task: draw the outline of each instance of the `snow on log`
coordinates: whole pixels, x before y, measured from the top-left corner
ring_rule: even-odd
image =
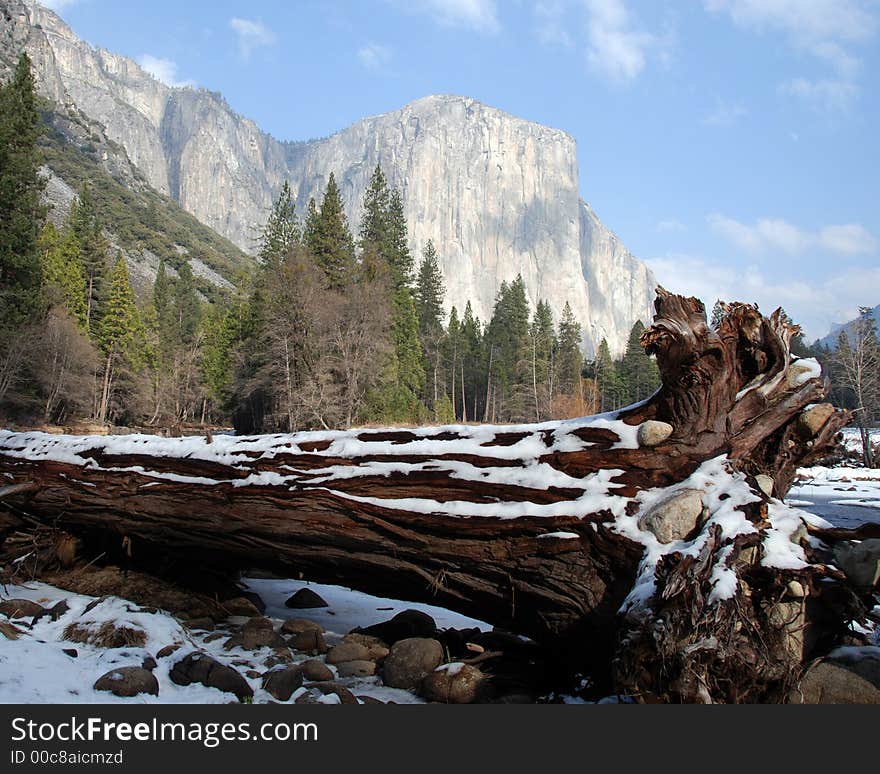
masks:
[[[149,548],[224,566],[264,568],[386,595],[433,602],[557,646],[574,662],[614,679],[617,689],[647,699],[695,701],[764,700],[783,697],[809,658],[839,643],[852,619],[862,613],[858,596],[831,562],[830,547],[819,540],[828,524],[781,503],[797,468],[826,454],[849,415],[821,402],[829,387],[815,361],[792,358],[788,342],[796,330],[780,311],[765,319],[753,305],[730,304],[716,330],[709,328],[701,301],[657,291],[655,320],[641,342],[658,359],[663,385],[651,399],[613,414],[520,426],[459,426],[317,432],[253,437],[163,438],[149,436],[79,437],[0,432],[0,482],[8,491],[0,506],[79,534],[111,533],[136,556]]]

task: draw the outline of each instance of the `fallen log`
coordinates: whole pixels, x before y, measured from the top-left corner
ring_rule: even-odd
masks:
[[[729,304],[716,330],[708,326],[702,302],[660,290],[654,322],[641,341],[659,364],[663,385],[651,399],[613,414],[522,426],[475,426],[303,433],[255,437],[163,438],[148,436],[75,437],[0,432],[0,478],[8,493],[0,504],[80,535],[110,534],[132,554],[165,552],[210,565],[267,569],[385,595],[440,604],[539,640],[600,677],[613,675],[616,689],[647,699],[683,701],[768,701],[785,695],[807,659],[845,637],[850,620],[863,614],[857,596],[803,526],[828,526],[781,503],[797,468],[826,454],[849,415],[821,402],[829,387],[816,361],[792,358],[788,341],[797,330],[779,310],[767,319],[753,305]]]

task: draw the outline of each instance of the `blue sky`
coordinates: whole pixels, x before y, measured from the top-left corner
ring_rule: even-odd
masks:
[[[635,255],[647,261],[667,288],[700,296],[710,307],[716,297],[758,302],[765,313],[782,304],[812,338],[824,335],[832,324],[854,316],[859,306],[880,303],[880,97],[877,92],[880,69],[880,0],[288,0],[176,0],[47,0],[80,35],[94,45],[129,55],[170,84],[189,83],[222,92],[232,107],[281,140],[325,136],[365,116],[393,110],[416,98],[440,92],[467,95],[521,117],[565,130],[578,141],[582,195]]]

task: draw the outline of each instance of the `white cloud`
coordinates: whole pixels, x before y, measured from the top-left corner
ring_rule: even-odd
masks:
[[[801,325],[808,342],[824,336],[833,325],[857,317],[859,306],[874,305],[874,301],[880,294],[880,268],[849,268],[838,271],[828,277],[814,277],[807,279],[785,277],[780,282],[770,278],[755,265],[743,269],[685,254],[672,254],[646,261],[660,283],[670,291],[696,296],[703,301],[710,313],[716,299],[757,303],[766,315],[781,306],[787,311],[794,321]]]
[[[190,80],[178,80],[177,73],[178,65],[170,59],[156,57],[148,54],[144,54],[137,59],[138,64],[148,73],[161,82],[172,87],[190,87],[195,85],[194,81]]]
[[[683,232],[687,230],[685,225],[677,219],[666,219],[658,222],[657,225],[657,231],[664,232],[670,233],[675,232]]]
[[[721,99],[716,99],[716,103],[714,109],[701,120],[703,124],[711,126],[731,126],[741,118],[748,114],[748,110],[742,103],[729,103]]]
[[[376,43],[370,43],[360,48],[357,52],[357,56],[363,66],[370,70],[380,70],[390,63],[392,56],[392,52],[390,48]]]
[[[405,9],[426,13],[437,23],[445,26],[469,28],[481,32],[494,33],[500,31],[500,24],[498,20],[497,6],[495,0],[408,0],[392,0],[393,3]]]
[[[847,224],[827,226],[821,229],[818,236],[820,242],[826,249],[843,254],[869,254],[877,251],[877,241],[861,224]]]
[[[835,76],[812,81],[800,78],[783,85],[780,90],[784,93],[803,98],[819,107],[835,110],[848,107],[860,93],[855,81],[861,68],[861,60],[852,50],[874,38],[878,25],[873,10],[877,6],[874,0],[765,0],[704,0],[704,6],[710,12],[727,14],[737,26],[763,31],[767,30],[779,32],[787,36],[794,48],[830,65]]]
[[[564,0],[541,0],[534,5],[538,37],[541,43],[551,46],[560,46],[568,48],[574,44],[566,23],[566,14],[568,3]]]
[[[255,49],[274,45],[277,39],[275,33],[260,20],[251,20],[235,17],[230,19],[229,26],[238,36],[239,51],[243,59],[247,60]]]
[[[645,68],[649,52],[660,44],[657,37],[635,27],[624,0],[584,0],[587,16],[587,31],[588,39],[587,58],[591,68],[615,81],[624,82],[634,80]]]
[[[800,254],[813,247],[840,254],[862,254],[875,252],[877,246],[876,239],[860,224],[829,225],[814,233],[802,230],[782,219],[764,218],[757,220],[754,225],[748,225],[718,213],[708,215],[707,221],[714,230],[739,247],[751,253],[786,253],[792,255]]]
[[[839,111],[849,109],[859,96],[860,90],[859,86],[851,81],[839,79],[828,79],[810,80],[803,78],[797,78],[781,85],[780,92],[803,100],[810,104],[815,109],[827,111]]]

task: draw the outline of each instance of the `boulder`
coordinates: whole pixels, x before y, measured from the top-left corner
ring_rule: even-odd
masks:
[[[649,447],[653,447],[658,445],[669,438],[672,434],[674,429],[672,425],[665,422],[654,420],[648,420],[639,425],[637,432],[637,439],[639,446]]]
[[[816,404],[808,408],[798,417],[797,428],[799,433],[807,438],[812,438],[816,436],[827,421],[834,414],[835,410],[833,405],[829,403]]]
[[[299,666],[288,666],[270,671],[263,676],[262,687],[278,701],[288,701],[295,690],[303,685],[303,672]]]
[[[119,697],[131,697],[143,694],[159,695],[159,686],[157,678],[146,668],[134,666],[116,668],[100,677],[94,684],[94,690],[110,692]]]
[[[253,697],[253,690],[237,670],[221,663],[209,655],[195,651],[174,664],[169,674],[171,680],[176,684],[184,686],[197,682],[209,687],[235,694],[241,702]]]
[[[839,664],[825,661],[813,665],[791,691],[788,699],[789,703],[804,704],[880,704],[880,689],[855,672]]]
[[[376,666],[375,662],[368,660],[353,660],[336,664],[338,676],[342,678],[361,677],[366,677],[373,676],[376,672]]]
[[[434,637],[437,632],[436,623],[432,617],[424,612],[412,609],[408,609],[397,614],[388,621],[363,628],[354,629],[353,633],[370,635],[390,645],[407,638]]]
[[[294,650],[311,654],[322,654],[327,652],[328,648],[323,634],[321,630],[311,630],[294,635],[289,641],[290,645]]]
[[[851,541],[843,541],[836,544],[833,552],[834,562],[854,585],[865,588],[872,588],[880,582],[880,539],[875,538],[859,542]]]
[[[52,608],[45,609],[38,615],[34,618],[34,623],[43,618],[48,616],[53,622],[57,621],[70,610],[69,606],[66,600],[61,600],[51,607]]]
[[[323,628],[319,624],[307,619],[295,618],[286,620],[281,626],[280,630],[282,634],[296,635],[304,632],[315,631],[323,633]]]
[[[340,704],[355,705],[359,703],[357,699],[349,689],[335,682],[330,681],[328,682],[319,682],[310,684],[307,688],[316,690],[325,696],[333,694],[340,698]]]
[[[826,657],[826,661],[835,663],[855,673],[876,687],[880,690],[880,647],[874,646],[862,646],[860,647],[842,647],[835,650]]]
[[[328,650],[326,658],[327,664],[340,664],[338,663],[360,660],[369,660],[369,650],[365,645],[352,641],[344,640]]]
[[[334,673],[326,664],[318,660],[312,659],[301,663],[300,665],[304,678],[309,681],[325,682],[332,681],[334,677]]]
[[[261,616],[262,613],[252,601],[243,596],[240,596],[224,601],[221,606],[226,612],[228,616],[237,616],[250,618]]]
[[[367,650],[367,659],[375,661],[381,661],[388,655],[389,651],[387,644],[378,638],[373,636],[357,633],[348,633],[343,639],[344,642],[353,642],[364,646]]]
[[[772,478],[765,474],[759,474],[755,476],[755,480],[758,487],[767,497],[773,497],[774,482]]]
[[[686,538],[697,527],[703,508],[701,491],[692,489],[684,489],[667,496],[655,504],[639,517],[638,524],[640,529],[652,532],[660,543],[669,543]]]
[[[29,617],[40,616],[44,613],[44,608],[39,604],[30,600],[24,599],[10,599],[0,602],[0,612],[10,619]]]
[[[461,663],[454,663],[445,665],[425,676],[419,686],[419,695],[430,701],[454,704],[471,704],[479,698],[480,692],[486,682],[486,675],[476,667]]]
[[[423,678],[443,662],[444,652],[440,641],[428,638],[408,638],[394,642],[383,664],[383,680],[386,685],[393,688],[412,689],[417,688]]]
[[[308,588],[302,588],[290,597],[285,603],[285,607],[296,609],[310,609],[328,607],[328,603],[315,592]]]

